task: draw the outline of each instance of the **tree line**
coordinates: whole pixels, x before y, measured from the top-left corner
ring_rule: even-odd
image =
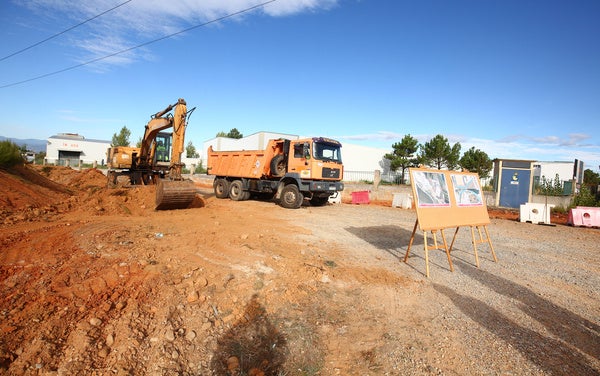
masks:
[[[488,178],[493,166],[493,162],[485,152],[474,147],[467,150],[461,158],[461,144],[458,142],[452,145],[449,142],[447,138],[440,134],[437,135],[425,143],[420,144],[417,139],[408,134],[403,137],[401,141],[393,144],[391,153],[385,154],[384,158],[390,161],[390,168],[394,171],[400,171],[401,175],[401,183],[405,184],[405,173],[408,168],[421,166],[425,166],[430,168],[454,170],[458,168],[477,173],[480,178]]]

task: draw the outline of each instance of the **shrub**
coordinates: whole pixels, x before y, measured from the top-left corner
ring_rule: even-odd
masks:
[[[572,203],[572,207],[580,206],[584,206],[591,207],[600,206],[600,201],[599,203],[586,185],[582,185],[578,194],[574,196]]]
[[[11,167],[18,164],[23,164],[24,162],[19,146],[8,140],[4,141],[0,141],[0,167]]]

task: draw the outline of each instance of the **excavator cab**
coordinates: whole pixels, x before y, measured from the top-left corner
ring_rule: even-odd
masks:
[[[154,164],[158,166],[163,166],[168,167],[170,162],[170,157],[172,149],[172,133],[166,133],[160,132],[156,137],[154,145],[155,150],[154,155]]]

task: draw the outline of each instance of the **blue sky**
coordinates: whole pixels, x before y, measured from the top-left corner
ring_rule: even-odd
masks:
[[[252,11],[208,25],[86,65],[24,83],[19,82],[66,69],[238,12],[261,3],[249,0],[171,0],[133,0],[81,26],[15,56],[7,56],[125,2],[121,0],[43,0],[1,1],[0,7],[0,81],[0,137],[44,139],[57,133],[74,132],[89,138],[108,140],[125,125],[132,131],[131,142],[136,143],[151,115],[183,97],[196,110],[191,117],[186,139],[197,147],[220,132],[236,128],[245,135],[263,131],[335,138],[347,143],[389,149],[407,133],[424,142],[441,133],[452,143],[461,142],[463,152],[473,146],[486,152],[490,157],[558,161],[583,160],[589,169],[600,171],[600,2],[595,0],[562,1],[464,0],[276,0]]]

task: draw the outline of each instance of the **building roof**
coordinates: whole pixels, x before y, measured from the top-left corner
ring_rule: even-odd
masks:
[[[75,133],[60,133],[56,135],[54,135],[49,137],[49,139],[68,140],[75,140],[88,142],[97,143],[106,143],[110,145],[111,141],[94,139],[87,139],[83,136]]]

